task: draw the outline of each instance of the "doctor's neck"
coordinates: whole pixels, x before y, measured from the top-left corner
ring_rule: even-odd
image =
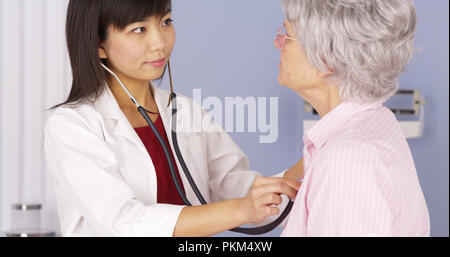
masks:
[[[122,75],[116,73],[116,74],[128,90],[138,102],[141,105],[152,110],[156,110],[156,103],[154,99],[154,94],[152,86],[150,86],[150,81],[146,81],[138,80]],[[107,80],[108,85],[117,101],[121,109],[136,110],[136,105],[133,103],[128,95],[119,83],[113,76],[109,76]]]

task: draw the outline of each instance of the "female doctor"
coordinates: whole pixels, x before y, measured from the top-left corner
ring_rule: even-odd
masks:
[[[170,154],[175,163],[176,175],[188,199],[194,206],[187,207],[181,199],[170,176],[169,166],[161,145],[143,117],[120,84],[118,78],[146,111],[167,144],[173,149],[171,133],[172,123],[170,93],[154,87],[150,81],[162,78],[169,61],[175,41],[175,34],[171,17],[171,0],[71,0],[68,8],[66,34],[73,75],[73,85],[68,100],[55,107],[45,126],[44,144],[45,154],[49,170],[53,179],[63,236],[210,236],[249,223],[260,225],[274,218],[288,201],[281,194],[294,199],[301,184],[295,180],[301,176],[302,168],[301,162],[275,177],[267,178],[251,170],[246,156],[223,130],[216,125],[213,132],[178,132],[179,148],[185,159],[199,190],[209,204],[201,206],[181,169],[179,161]],[[201,115],[202,121],[213,124],[205,111],[188,98],[177,96],[179,118]]]

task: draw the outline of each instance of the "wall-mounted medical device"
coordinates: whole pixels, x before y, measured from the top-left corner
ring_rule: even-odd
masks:
[[[404,134],[407,139],[420,138],[423,136],[424,121],[425,109],[425,102],[422,96],[418,90],[399,90],[393,98],[385,104],[396,115],[398,120],[401,128]],[[395,105],[397,101],[397,103],[406,102],[401,98],[406,98],[404,97],[413,98],[408,100],[409,106],[412,101],[412,107],[408,108],[396,108],[389,105]],[[303,129],[304,133],[314,126],[319,120],[303,120]],[[319,117],[317,112],[310,104],[305,101],[305,111],[312,113],[316,116]],[[401,120],[402,117],[405,117],[409,120]],[[414,118],[417,120],[410,120]]]

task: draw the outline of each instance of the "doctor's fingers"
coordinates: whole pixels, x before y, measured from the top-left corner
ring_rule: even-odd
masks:
[[[275,205],[280,205],[282,202],[282,197],[279,195],[281,194],[271,193],[267,193],[257,200],[257,204],[266,206]]]
[[[275,177],[257,177],[254,183],[255,186],[259,186],[264,185],[276,183],[284,183],[290,186],[296,190],[299,190],[301,183],[296,180],[292,179]]]
[[[256,194],[256,195],[261,196],[262,196],[268,193],[283,194],[287,195],[290,199],[295,199],[298,191],[298,189],[293,187],[288,184],[281,182],[277,182],[275,183],[261,185],[255,188]]]

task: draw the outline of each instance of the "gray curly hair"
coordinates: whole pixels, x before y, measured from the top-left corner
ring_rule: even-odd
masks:
[[[416,10],[413,0],[282,0],[282,6],[287,20],[291,22],[296,30],[299,44],[311,63],[319,70],[331,74],[329,80],[339,86],[341,99],[345,100],[350,98],[370,102],[389,99],[398,89],[398,78],[412,57],[414,50],[414,40],[417,24]]]

